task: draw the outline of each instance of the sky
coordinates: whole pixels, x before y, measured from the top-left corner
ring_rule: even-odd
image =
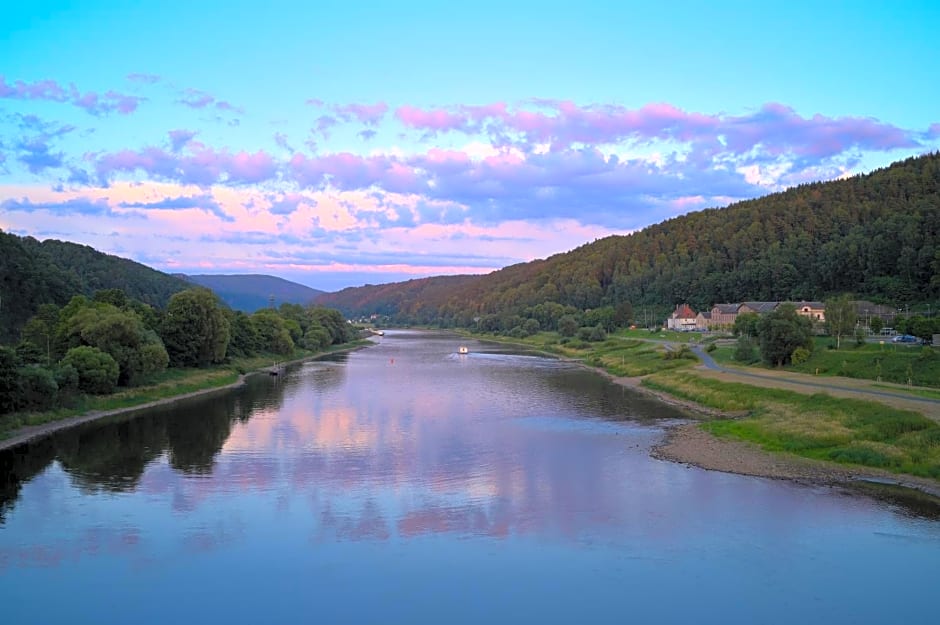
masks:
[[[940,2],[550,2],[304,2],[35,0],[6,6],[0,26],[0,229],[23,236],[73,241],[171,273],[269,273],[327,291],[434,275],[480,273],[574,249],[599,238],[631,232],[682,214],[767,194],[802,183],[854,175],[940,148]]]

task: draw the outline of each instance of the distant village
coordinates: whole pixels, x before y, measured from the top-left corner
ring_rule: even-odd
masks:
[[[748,313],[763,315],[772,311],[782,304],[787,303],[794,305],[799,314],[809,318],[816,324],[825,324],[825,303],[816,301],[783,302],[779,301],[768,302],[751,301],[738,303],[715,304],[710,310],[697,312],[688,304],[679,304],[667,320],[666,325],[668,329],[679,331],[698,331],[731,330],[738,315]],[[869,328],[873,318],[880,318],[883,326],[881,333],[891,334],[892,330],[889,326],[897,314],[894,308],[865,301],[855,301],[857,319],[860,327]]]

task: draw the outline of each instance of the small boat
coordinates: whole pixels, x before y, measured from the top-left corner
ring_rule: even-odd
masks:
[[[461,354],[468,354],[469,350],[467,346],[466,346],[461,345],[458,349],[458,353]]]

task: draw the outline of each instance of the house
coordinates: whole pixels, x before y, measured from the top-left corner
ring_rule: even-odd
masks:
[[[700,311],[696,316],[696,325],[694,329],[702,331],[710,329],[712,324],[712,315],[711,311]]]
[[[667,328],[680,331],[690,331],[695,329],[696,325],[696,312],[687,304],[677,305],[676,309],[667,320]]]
[[[821,323],[825,321],[825,304],[821,302],[805,301],[798,302],[793,302],[799,315],[808,317],[815,322]]]
[[[731,328],[734,324],[739,308],[742,305],[738,303],[728,303],[726,304],[716,304],[712,307],[710,315],[710,327],[723,328]]]

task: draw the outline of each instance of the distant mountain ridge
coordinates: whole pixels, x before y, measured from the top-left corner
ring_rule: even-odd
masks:
[[[319,303],[342,310],[348,317],[380,312],[398,321],[467,326],[482,315],[527,316],[540,304],[553,303],[585,310],[628,303],[668,311],[684,301],[701,310],[716,303],[750,300],[821,300],[841,292],[896,305],[940,300],[940,152],[904,160],[870,173],[834,181],[806,184],[756,199],[679,216],[626,236],[611,236],[549,258],[518,264],[482,276],[438,277],[372,287],[351,288],[322,296]]]
[[[249,313],[270,306],[272,299],[275,306],[285,303],[305,305],[310,304],[325,292],[278,277],[260,274],[200,274],[194,275],[176,274],[181,278],[191,283],[206,287],[212,290],[231,308]]]

